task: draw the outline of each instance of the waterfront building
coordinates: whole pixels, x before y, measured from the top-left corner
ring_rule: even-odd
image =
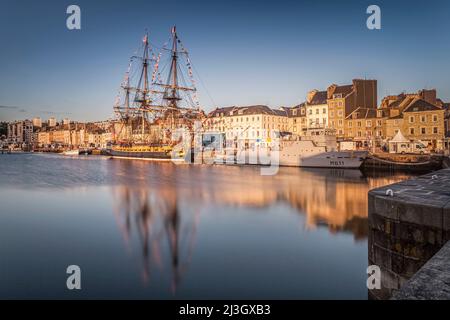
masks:
[[[53,137],[52,142],[53,144],[64,145],[69,145],[70,143],[70,134],[69,130],[64,130],[60,129],[58,130],[54,130],[53,132],[52,139]]]
[[[36,144],[37,142],[37,146],[42,148],[47,147],[51,145],[53,141],[53,131],[40,131],[38,132],[37,133],[37,139]]]
[[[88,146],[93,147],[100,147],[102,144],[102,132],[91,132],[89,133],[88,134]]]
[[[87,133],[87,146],[91,147],[100,148],[106,148],[108,144],[112,141],[113,137],[113,136],[112,132],[108,132],[104,130],[100,130],[96,132],[91,132]]]
[[[445,105],[437,96],[436,89],[427,90],[423,89],[416,93],[402,93],[396,96],[388,96],[384,98],[381,104],[381,109],[386,111],[389,116],[386,120],[386,139],[391,139],[400,131],[407,138],[413,141],[420,141],[433,150],[443,150],[444,146],[446,129],[445,128],[445,117],[446,111],[444,107]]]
[[[326,128],[328,125],[328,110],[327,95],[327,91],[312,90],[308,93],[306,103],[306,120],[308,128]]]
[[[292,133],[294,135],[303,135],[307,128],[307,122],[306,101],[296,106],[288,108],[287,107],[283,108],[287,112],[288,122],[287,131]]]
[[[7,137],[8,143],[13,144],[24,144],[31,145],[33,142],[33,125],[32,121],[28,120],[24,120],[22,121],[16,121],[8,123],[7,130]]]
[[[226,141],[228,146],[236,145],[237,142],[242,142],[247,147],[252,147],[256,144],[263,147],[271,143],[271,132],[290,132],[289,129],[293,129],[291,126],[295,120],[288,121],[289,108],[272,109],[264,105],[242,106],[241,107],[235,106],[218,108],[211,112],[204,124],[205,131],[224,133]],[[291,109],[292,115],[302,108]]]
[[[329,127],[336,129],[336,135],[338,139],[342,140],[348,135],[345,131],[345,119],[354,111],[358,108],[375,109],[377,108],[377,80],[370,80],[354,79],[350,85],[339,86],[335,84],[330,85],[327,89],[328,119],[328,123]]]
[[[380,147],[386,136],[386,131],[387,127],[386,122],[388,118],[387,110],[379,109],[358,107],[349,115],[345,118],[345,140],[349,140],[354,141],[357,148],[361,148]]]
[[[402,132],[411,140],[415,141],[419,140],[434,150],[443,150],[443,141],[445,137],[444,122],[444,118],[445,110],[422,99],[415,99],[403,112],[404,119],[403,124],[403,128]]]

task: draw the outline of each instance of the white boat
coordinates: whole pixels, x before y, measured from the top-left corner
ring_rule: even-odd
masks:
[[[365,155],[359,152],[345,151],[336,151],[334,150],[328,151],[326,147],[319,146],[311,140],[301,140],[299,141],[283,141],[280,143],[279,160],[279,165],[284,166],[313,167],[322,168],[347,168],[356,169],[360,167],[364,161]]]
[[[325,168],[344,168],[355,169],[360,168],[368,152],[360,151],[338,151],[335,133],[334,129],[322,129],[310,129],[303,135],[281,139],[269,146],[260,147],[256,145],[251,148],[243,150],[234,150],[224,149],[216,153],[214,159],[214,163],[221,164],[244,164],[273,165],[276,160],[280,166],[308,167]]]
[[[320,129],[309,129],[305,135],[299,136],[297,140],[281,140],[279,151],[279,165],[286,166],[312,167],[323,168],[347,168],[356,169],[360,167],[367,155],[367,152],[357,151],[338,151],[335,133],[335,129],[329,129],[324,128]]]
[[[70,156],[80,155],[79,154],[79,149],[76,149],[72,150],[67,150],[63,152],[63,155]]]

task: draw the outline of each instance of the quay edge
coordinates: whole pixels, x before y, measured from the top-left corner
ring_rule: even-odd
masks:
[[[394,184],[371,190],[368,195],[368,216],[369,224],[368,261],[369,265],[376,265],[380,267],[381,273],[381,289],[369,290],[369,297],[377,299],[389,299],[399,291],[416,273],[421,268],[450,240],[450,169],[443,169],[431,173]],[[450,281],[450,273],[447,273],[447,281]]]

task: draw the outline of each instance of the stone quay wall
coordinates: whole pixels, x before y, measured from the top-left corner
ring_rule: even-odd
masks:
[[[423,266],[450,240],[450,169],[444,169],[435,172],[391,185],[371,190],[368,195],[369,229],[368,254],[369,265],[376,265],[380,267],[381,273],[381,289],[374,289],[369,291],[369,297],[377,299],[390,299]]]

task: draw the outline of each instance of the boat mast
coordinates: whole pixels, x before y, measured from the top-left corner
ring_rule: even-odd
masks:
[[[143,75],[144,79],[143,92],[143,98],[141,104],[141,108],[142,126],[141,131],[142,129],[141,136],[142,142],[144,142],[145,126],[145,116],[146,108],[148,103],[147,99],[148,87],[148,34],[147,32],[144,38],[144,43],[143,64]]]

